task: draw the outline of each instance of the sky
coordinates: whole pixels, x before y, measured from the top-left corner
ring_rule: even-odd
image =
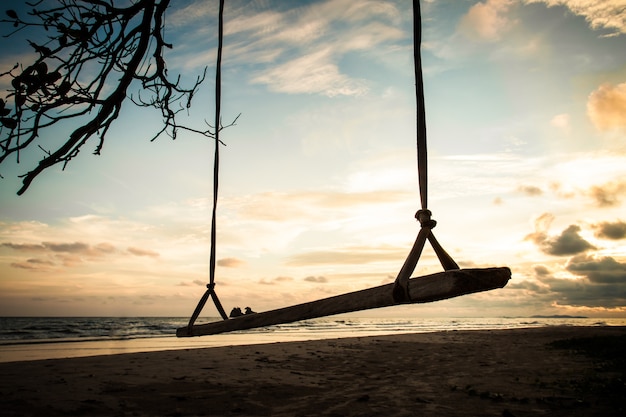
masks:
[[[438,224],[433,233],[461,267],[509,266],[513,277],[505,288],[439,302],[360,312],[364,316],[427,317],[484,317],[550,315],[581,315],[591,317],[626,317],[626,8],[625,0],[431,0],[422,2],[423,42],[422,48],[429,158],[429,208]],[[223,120],[237,122],[222,132],[220,187],[217,223],[217,292],[226,309],[249,306],[262,311],[393,282],[420,229],[413,216],[419,207],[415,142],[415,99],[410,1],[390,0],[245,1],[226,1],[223,64]],[[126,103],[99,156],[92,155],[96,139],[64,169],[54,167],[37,178],[25,195],[17,196],[21,175],[28,171],[38,152],[0,166],[0,316],[189,316],[206,288],[210,247],[213,141],[184,131],[174,140],[166,136],[149,142],[159,125],[159,114]],[[168,70],[188,82],[208,66],[208,76],[183,122],[196,126],[213,119],[217,0],[172,0],[163,34],[175,47],[167,54]],[[27,45],[2,38],[0,68],[7,69],[30,52]],[[442,271],[428,244],[413,276]],[[58,130],[41,133],[55,140],[68,133]],[[209,302],[202,315],[218,315]],[[10,88],[7,80],[1,79],[0,91]]]

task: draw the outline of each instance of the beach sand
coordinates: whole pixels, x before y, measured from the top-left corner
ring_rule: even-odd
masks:
[[[453,331],[421,334],[410,334],[168,351],[7,363],[0,364],[0,413],[4,416],[195,416],[488,416],[623,416],[626,399],[623,356],[618,353],[626,340],[626,327],[548,327],[510,330]],[[587,338],[555,346],[551,342]]]

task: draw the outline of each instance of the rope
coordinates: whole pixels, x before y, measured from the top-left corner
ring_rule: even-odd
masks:
[[[219,136],[221,128],[221,67],[223,43],[223,22],[224,6],[225,0],[220,0],[219,6],[218,23],[218,43],[216,65],[215,90],[215,118],[214,125],[215,130],[214,139],[215,145],[213,171],[213,200],[211,230],[211,242],[209,266],[209,282],[207,285],[207,290],[201,298],[188,323],[189,332],[191,332],[192,327],[210,296],[213,300],[216,307],[221,316],[225,320],[229,319],[215,291],[216,246],[216,232],[217,228],[216,224],[219,181],[219,154],[220,140]]]
[[[440,262],[445,270],[459,269],[458,265],[442,247],[435,238],[432,229],[436,226],[437,222],[431,218],[432,212],[427,209],[428,203],[427,199],[428,195],[427,149],[425,107],[423,80],[421,56],[421,40],[422,36],[420,0],[413,0],[413,29],[414,51],[414,66],[416,86],[416,140],[418,171],[418,183],[420,196],[421,208],[414,216],[420,223],[421,228],[409,254],[396,278],[393,292],[393,296],[396,301],[410,301],[408,287],[410,276],[414,271],[420,257],[426,241],[430,242]]]
[[[216,253],[216,217],[218,196],[219,180],[219,152],[220,144],[219,140],[221,120],[221,66],[222,56],[223,34],[223,18],[224,0],[220,0],[218,24],[218,42],[216,66],[215,91],[215,119],[214,123],[215,129],[215,146],[213,172],[213,205],[212,210],[211,241],[210,264],[209,270],[210,274],[210,285],[214,285],[215,277]]]
[[[428,164],[427,153],[427,144],[425,110],[423,80],[421,57],[421,39],[422,35],[421,24],[421,12],[419,0],[413,0],[414,37],[413,35],[414,68],[416,85],[416,116],[417,136],[416,134],[417,148],[418,176],[421,206],[422,210],[426,210],[428,206],[427,202],[428,190],[428,175],[427,168]]]

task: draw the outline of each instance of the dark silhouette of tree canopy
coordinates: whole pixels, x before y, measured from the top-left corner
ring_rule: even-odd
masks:
[[[20,163],[20,153],[26,149],[38,148],[42,158],[21,177],[23,184],[17,194],[23,194],[35,178],[45,170],[57,164],[67,165],[93,136],[98,139],[93,154],[100,154],[109,128],[118,117],[124,103],[130,100],[137,106],[154,108],[159,110],[164,124],[151,140],[165,134],[175,139],[178,129],[188,130],[210,137],[215,137],[215,127],[208,124],[199,129],[177,124],[176,114],[189,108],[193,97],[206,75],[206,68],[189,87],[181,86],[180,76],[173,79],[169,76],[164,56],[164,49],[173,47],[163,38],[164,14],[171,0],[138,0],[124,3],[123,7],[115,6],[115,0],[58,0],[52,2],[37,0],[26,4],[32,9],[24,16],[14,10],[6,10],[0,22],[7,33],[3,34],[5,38],[10,38],[21,32],[36,29],[46,34],[44,41],[27,40],[35,58],[29,63],[16,63],[11,70],[0,73],[0,77],[10,77],[11,88],[0,102],[0,168],[12,154]],[[44,137],[43,131],[70,120],[77,121],[64,141],[56,142]],[[131,85],[139,86],[137,94],[133,96],[128,92]]]

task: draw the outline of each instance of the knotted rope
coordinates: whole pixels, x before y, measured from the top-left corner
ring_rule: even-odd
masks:
[[[225,320],[229,319],[215,291],[216,246],[216,221],[219,181],[219,148],[221,143],[219,135],[221,128],[221,67],[223,43],[223,22],[224,6],[225,0],[220,0],[219,6],[218,23],[218,43],[216,65],[215,92],[215,116],[214,127],[215,131],[214,138],[215,145],[213,171],[213,198],[211,232],[211,242],[209,268],[209,282],[207,285],[207,290],[201,298],[188,323],[188,330],[191,334],[193,325],[201,312],[209,297],[213,299],[215,305],[220,315]]]
[[[426,239],[430,242],[440,262],[445,270],[459,269],[458,265],[442,247],[435,238],[432,229],[436,226],[437,222],[431,218],[432,214],[427,208],[428,187],[427,150],[425,109],[421,53],[421,40],[422,34],[420,0],[413,0],[414,58],[414,64],[416,87],[416,103],[417,115],[416,120],[417,132],[416,141],[417,147],[418,179],[421,207],[415,215],[421,227],[414,244],[409,254],[396,278],[393,292],[393,296],[396,301],[410,301],[408,286],[411,274],[413,273],[421,255]]]

